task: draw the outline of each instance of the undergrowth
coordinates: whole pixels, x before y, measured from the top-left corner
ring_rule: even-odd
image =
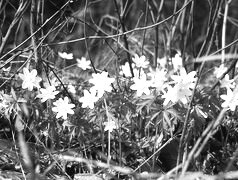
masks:
[[[236,107],[238,103],[237,74],[237,2],[233,0],[210,0],[206,1],[192,0],[161,0],[127,1],[85,0],[37,1],[9,0],[0,2],[0,24],[1,28],[0,51],[0,171],[1,179],[134,179],[237,179],[237,154],[238,124]]]

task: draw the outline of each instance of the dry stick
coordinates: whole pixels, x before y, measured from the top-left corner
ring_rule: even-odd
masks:
[[[49,64],[46,60],[45,62],[42,58],[42,61],[46,64],[49,69],[50,67],[50,69],[53,73],[57,79],[58,79],[64,90],[66,92],[70,99],[73,104],[75,104],[75,102],[71,95],[68,91],[64,84],[63,83],[54,70]]]
[[[148,0],[146,0],[146,8],[145,17],[144,26],[147,26],[148,16],[148,6],[149,8],[148,4]],[[142,53],[143,56],[144,44],[145,40],[146,30],[144,30],[143,34],[142,45],[141,49]]]
[[[201,149],[200,147],[204,148],[200,144],[204,138],[203,145],[205,141],[206,144],[207,142],[206,136],[207,138],[209,133],[210,132],[215,128],[217,124],[216,122],[220,122],[222,119],[227,109],[223,109],[220,113],[218,117],[215,121],[211,122],[203,132],[202,134],[196,142],[194,146],[193,145],[193,149],[190,152],[186,161],[184,164],[181,175],[185,175],[184,174],[186,171],[192,159],[198,156],[198,155],[195,156],[196,151],[198,151],[199,147],[201,152]]]
[[[219,49],[211,54],[211,56],[216,54],[222,51],[222,50],[234,45],[237,43],[238,43],[238,39],[235,40],[229,44],[227,45],[223,48]]]
[[[185,138],[185,143],[187,143],[185,136],[186,131],[187,129],[188,123],[188,119],[189,119],[192,106],[192,103],[194,98],[195,90],[198,84],[198,79],[195,84],[195,86],[193,90],[193,95],[191,101],[190,100],[188,108],[185,118],[185,120],[182,132],[182,134],[179,145],[177,161],[177,165],[181,164],[180,163],[181,157],[182,156],[181,154],[184,148],[183,143],[183,142]],[[184,21],[183,17],[184,17],[186,12],[186,8],[185,7],[185,11],[181,12],[180,16],[181,14],[182,18],[181,16],[182,21]],[[181,28],[182,35],[184,33],[183,30],[183,24],[182,22],[180,29]],[[175,30],[175,26],[173,30],[172,28],[171,36],[173,37],[173,34]],[[184,57],[184,50],[182,50],[182,57]],[[183,3],[185,4],[188,2],[186,1]],[[192,11],[192,7],[191,6],[191,10],[190,12]],[[185,154],[187,151],[184,151]],[[183,154],[184,157],[186,155],[184,154]],[[177,21],[179,19],[178,17]],[[177,171],[176,173],[178,173]]]
[[[181,48],[181,52],[182,56],[183,64],[186,64],[184,63],[185,61],[185,51],[187,44],[188,39],[189,37],[191,38],[193,30],[193,14],[194,6],[194,2],[192,2],[191,5],[188,17],[188,22],[186,30],[184,31],[185,27],[184,29],[184,24],[186,11],[184,11],[183,15],[182,13],[182,18],[181,18],[182,20],[180,28],[182,35],[182,42],[183,44]],[[186,34],[188,35],[185,35]]]
[[[5,24],[4,23],[6,19],[6,14],[5,9],[6,11],[6,5],[8,4],[7,0],[2,6],[3,1],[0,1],[0,8],[1,6],[0,12],[1,16],[2,14],[0,24],[0,29],[3,29],[3,27]],[[3,36],[2,31],[0,31],[0,38],[4,37]]]
[[[18,72],[20,72],[20,71],[31,59],[33,55],[31,53],[30,55],[27,59],[22,65],[10,78],[5,81],[0,85],[0,89],[9,81],[13,79]],[[12,59],[14,59],[13,57]]]
[[[175,18],[175,16],[173,16],[170,28],[169,29],[169,33],[166,45],[166,56],[168,62],[170,55],[171,57],[171,43],[173,39],[174,33],[175,32],[177,23],[180,18],[180,16],[182,12],[182,11],[178,14],[179,18],[178,16],[176,21]],[[175,0],[174,8],[173,13],[174,14],[176,13],[178,0]],[[186,7],[183,9],[186,10]]]
[[[69,179],[71,179],[69,175],[67,174],[62,166],[57,160],[54,156],[52,152],[48,149],[47,149],[45,145],[39,138],[39,137],[34,135],[34,138],[35,136],[37,142],[40,143],[40,144],[46,151],[51,157],[54,161],[47,169],[46,167],[46,171],[45,169],[42,175],[45,176],[50,170],[51,169],[52,169],[54,165],[58,165],[62,171]],[[16,142],[15,135],[16,134],[12,133],[13,137],[13,139],[15,147],[16,153],[17,151]],[[32,134],[34,134],[34,133],[27,125],[27,127]],[[17,156],[20,161],[20,158],[17,152],[16,154]],[[24,172],[22,168],[22,166],[20,163],[21,167],[23,173]],[[15,113],[17,113],[16,111]],[[33,57],[33,54],[32,55]]]
[[[17,145],[16,138],[16,134],[12,131],[11,130],[12,137],[14,144],[14,148],[18,161],[19,159],[21,172],[22,174],[24,179],[26,180],[26,177],[25,172],[23,168],[23,165],[21,161],[21,157],[18,152],[19,152],[19,147]],[[17,115],[17,112],[13,112],[16,113]]]
[[[164,175],[163,175],[159,178],[156,180],[165,180],[170,179],[168,178],[173,176],[174,177],[173,173],[178,171],[178,169],[182,168],[182,164],[180,164],[178,165],[169,171]]]
[[[85,45],[89,59],[95,73],[97,73],[97,71],[95,67],[93,62],[92,61],[91,55],[90,52],[88,45],[87,38],[85,40]],[[88,37],[86,35],[86,22],[85,24],[86,20],[86,15],[88,3],[88,0],[85,1],[84,16],[84,37]]]
[[[44,27],[47,23],[51,21],[51,19],[53,19],[66,5],[71,1],[69,0],[62,6],[62,7],[49,18],[44,22],[45,23],[41,25],[40,28],[39,28],[32,34],[21,43],[17,46],[9,51],[0,58],[0,60],[1,60],[11,53],[18,49],[19,48],[23,45],[29,40]],[[1,67],[0,68],[0,69],[6,65],[8,63],[3,63],[5,64]],[[0,54],[1,56],[1,52]]]
[[[126,49],[119,41],[118,43],[118,37],[119,37],[121,36],[117,36],[114,38],[115,37],[110,38],[118,44],[116,45],[119,45],[125,52],[132,53]],[[95,28],[94,31],[96,32],[98,31],[104,34],[105,35],[104,37],[110,36],[110,35],[106,33],[103,29],[99,28],[101,27],[95,23],[93,24],[96,26],[97,30]],[[109,43],[107,43],[107,39],[110,39],[108,38],[87,38],[90,39],[95,39],[93,40],[98,39],[103,39],[109,46]],[[115,52],[111,46],[108,47],[115,53],[113,54],[116,54],[118,56],[116,52]],[[78,19],[79,21],[84,23],[84,21],[79,19]],[[94,36],[95,37],[101,37],[99,36]],[[92,36],[90,36],[90,37],[94,37]]]
[[[195,145],[194,147],[192,151],[191,151],[187,160],[185,164],[183,169],[182,174],[184,174],[188,167],[191,160],[192,160],[193,156],[195,160],[200,154],[204,147],[205,146],[212,135],[213,130],[220,124],[225,114],[228,109],[228,107],[226,107],[222,109],[217,118],[215,121],[210,123],[210,124],[203,133],[201,137],[201,138],[205,138],[200,146],[195,148]],[[237,86],[234,91],[235,92],[237,92],[238,88],[238,86]],[[201,144],[199,143],[201,142],[196,142],[197,145]],[[210,126],[211,124],[211,128]]]
[[[36,8],[36,4],[35,0],[33,0],[31,1],[31,5],[30,20],[30,30],[31,34],[33,34],[35,30],[35,26],[34,28],[36,20],[35,17]],[[36,46],[36,34],[32,35],[32,39],[31,37],[33,49],[35,60],[36,64],[38,61],[38,56]]]
[[[197,55],[197,57],[200,57],[205,47],[205,44],[206,46],[208,39],[209,41],[208,35],[209,37],[209,33],[211,30],[211,24],[214,22],[211,20],[212,12],[212,6],[209,2],[209,13],[207,23],[207,28],[206,28],[207,30],[205,36],[205,40],[204,40],[200,49]],[[214,16],[215,17],[216,17],[216,13],[214,13],[213,19],[215,20]],[[211,23],[209,22],[212,21]],[[217,12],[216,10],[215,12]],[[218,6],[218,3],[217,4]]]
[[[0,88],[4,86],[8,81],[14,78],[15,74],[17,74],[27,63],[27,62],[31,60],[33,56],[33,54],[30,54],[30,55],[20,68],[8,79],[1,84]],[[6,64],[7,64],[13,60],[16,58],[14,57],[16,57],[22,53],[21,51],[20,51],[16,53],[11,57],[7,60],[6,60],[4,65],[0,67],[1,70]],[[36,49],[40,48],[38,47],[41,46],[43,42],[47,37],[53,30],[53,26],[47,33],[44,37],[41,38],[41,40],[36,48]],[[71,96],[70,95],[71,100],[73,100]]]
[[[65,156],[59,155],[58,156],[58,160],[63,161],[61,160],[68,161],[74,161],[76,162],[89,164],[91,166],[96,166],[102,168],[112,169],[123,174],[133,174],[133,173],[132,169],[127,167],[123,167],[111,165],[109,165],[105,163],[98,161],[94,160],[90,160],[80,157],[75,157],[69,156],[63,155]]]
[[[46,1],[42,0],[38,2],[37,15],[37,25],[39,25],[43,24],[44,20],[44,8],[45,4],[44,2]],[[44,58],[43,57],[44,49],[45,48],[41,46],[40,49],[39,53],[40,55],[40,59]],[[43,66],[42,62],[39,63],[42,63],[38,65],[40,65],[40,68],[37,70],[40,71],[41,74],[43,70]],[[43,37],[44,36],[44,32],[42,28],[40,32],[40,37]]]
[[[170,40],[169,44],[169,48],[170,48],[170,44],[172,39],[173,39],[174,32],[176,28],[176,24],[175,21],[176,23],[175,16],[173,16],[170,29],[170,37],[169,42]],[[173,13],[174,15],[176,13],[178,2],[178,0],[175,0],[174,8]],[[183,9],[186,10],[186,7]],[[178,17],[177,19],[179,19]],[[182,14],[182,11],[181,12]]]
[[[116,8],[116,13],[117,11],[118,16],[122,29],[123,33],[127,32],[126,31],[124,21],[124,14],[122,14],[122,17],[121,17],[118,6],[116,0],[114,0],[114,4]],[[134,74],[132,66],[132,62],[131,57],[129,52],[127,52],[127,59],[129,64],[130,70],[132,77],[134,77]],[[129,47],[126,35],[123,35],[123,39],[125,44],[125,49],[126,47],[127,51],[129,51]],[[125,8],[126,10],[126,7]]]
[[[168,144],[177,136],[174,136],[169,139],[159,148],[149,157],[144,161],[135,169],[133,171],[134,173],[138,170],[145,164],[153,157],[159,152]]]
[[[158,46],[159,42],[159,26],[156,26],[155,29],[155,39],[154,54],[155,52],[154,59],[154,60],[153,64],[155,69],[157,66],[158,53],[159,45]],[[156,23],[159,22],[162,9],[164,5],[164,0],[161,0],[157,16],[156,21]]]
[[[226,40],[226,26],[227,18],[228,14],[229,4],[231,0],[226,0],[225,5],[225,7],[223,19],[222,34],[222,48],[224,48],[226,43],[225,44]],[[222,63],[224,63],[225,59],[225,49],[223,49],[222,52]]]
[[[214,90],[217,85],[219,84],[220,80],[222,80],[225,76],[227,74],[233,69],[238,60],[234,60],[227,69],[221,76],[222,77],[219,77],[217,81],[215,83],[210,89],[210,91]]]
[[[2,6],[3,1],[0,1],[0,7]],[[0,9],[0,13],[2,10]],[[5,4],[7,4],[6,1]],[[3,7],[2,9],[4,9]]]
[[[192,1],[194,1],[195,0],[191,0],[186,4],[174,14],[173,14],[167,18],[166,18],[163,20],[157,23],[144,27],[140,27],[120,33],[114,35],[102,36],[92,36],[81,38],[76,39],[68,41],[64,41],[57,43],[46,44],[43,46],[54,45],[59,45],[64,44],[77,42],[86,40],[85,39],[85,38],[90,39],[109,39],[118,37],[126,35],[132,33],[136,31],[140,31],[153,28],[166,22],[172,18],[173,17],[180,13],[180,12],[184,10],[185,7],[189,5]]]
[[[38,34],[34,34],[31,39],[32,41],[33,53],[34,51],[35,64],[37,71],[39,74],[40,77],[42,74],[42,70],[41,66],[42,66],[41,62],[39,62],[39,59],[36,41],[38,40],[37,35]],[[35,16],[36,12],[36,0],[32,0],[31,2],[31,6],[30,23],[30,32],[32,35],[35,31],[35,27],[36,19],[35,20],[36,14]]]
[[[153,65],[155,69],[157,66],[158,51],[159,37],[159,29],[157,25],[155,28],[155,38],[154,53],[154,58]],[[154,23],[155,23],[159,22],[160,16],[161,11],[164,4],[164,0],[162,0],[160,4],[160,6],[158,10],[158,13],[156,19],[151,6],[149,5],[150,12],[153,24]]]
[[[218,127],[222,120],[222,117],[223,119],[225,112],[229,109],[227,108],[223,108],[218,117],[214,122],[212,127],[206,135],[201,145],[200,145],[198,150],[193,155],[195,159],[199,156],[205,146],[210,138],[211,138],[213,131],[214,130]],[[188,160],[188,164],[190,163]]]
[[[93,20],[92,16],[91,19],[93,22],[93,24],[98,28],[96,29],[91,25],[85,21],[82,20],[76,17],[72,17],[74,18],[79,21],[79,22],[84,23],[97,34],[100,32],[106,35],[106,32],[102,31],[101,28],[99,28]],[[104,41],[107,45],[113,52],[117,57],[118,55],[116,51],[115,51],[106,39]]]
[[[19,6],[16,12],[13,20],[8,28],[8,30],[5,35],[2,39],[0,47],[0,57],[3,52],[5,46],[8,40],[8,38],[9,38],[14,26],[16,25],[22,16],[28,4],[28,1],[21,1]]]
[[[208,55],[212,47],[213,42],[214,44],[213,40],[215,36],[218,24],[218,22],[222,6],[221,6],[222,4],[220,0],[220,4],[218,1],[218,7],[216,9],[217,12],[215,17],[213,18],[215,18],[214,22],[214,26],[211,39],[210,38],[210,42],[209,44],[206,52],[205,55]]]
[[[181,51],[183,63],[184,64],[185,59],[185,55],[184,51],[186,47],[185,48],[187,39],[188,35],[187,37],[186,35],[184,40],[184,19],[186,11],[187,10],[183,11],[181,19],[181,25],[180,29],[182,34],[182,42],[184,42],[184,46],[183,46]],[[181,145],[181,147],[179,147],[178,157],[177,162],[177,166],[180,162],[180,157],[181,159],[180,155],[181,156],[180,148],[182,149],[184,148],[185,150],[183,156],[184,159],[187,155],[187,139],[185,136],[185,140],[186,146],[184,147],[183,148],[181,142],[183,142],[183,140],[181,140],[179,146]],[[190,8],[189,24],[187,26],[187,32],[186,30],[187,34],[189,32],[189,28],[191,24],[192,15],[194,2],[192,2],[191,9]],[[189,114],[186,114],[186,118],[189,118]],[[187,3],[187,1],[183,2],[186,3]]]
[[[233,79],[235,75],[236,71],[237,60],[236,63],[235,63],[231,73],[231,79]],[[238,46],[236,45],[237,46],[233,46],[230,48],[230,52],[235,52],[237,54],[238,51],[237,50]],[[235,38],[237,38],[238,37],[238,33],[236,33]]]
[[[210,40],[210,44],[209,47],[210,47],[213,42],[213,40],[215,32],[217,25],[218,20],[217,16],[218,18],[218,12],[219,14],[220,10],[221,7],[219,3],[217,3],[217,5],[215,9],[215,12],[213,18],[211,17],[212,15],[212,5],[209,3],[210,8],[208,20],[208,24],[207,27],[208,25],[207,31],[205,36],[205,40],[202,45],[198,54],[197,57],[200,57],[204,49],[206,44],[207,44],[208,40]],[[213,23],[214,25],[212,35],[212,37],[210,39],[208,38],[211,33],[212,25]],[[207,48],[209,49],[206,52],[206,54],[209,53],[210,49],[211,48]],[[209,24],[210,22],[210,26]]]
[[[33,54],[30,54],[30,55],[20,68],[8,79],[1,84],[0,88],[4,86],[8,81],[14,78],[15,74],[17,74],[28,62],[29,61],[33,58]],[[16,58],[14,57],[16,57],[22,53],[21,51],[20,51],[16,53],[11,57],[9,59],[5,61],[5,64],[1,67],[0,68],[1,69],[7,64],[13,60]],[[38,49],[46,38],[53,30],[51,28],[44,37],[42,37],[40,42],[36,48],[37,49]],[[70,96],[71,100],[72,100],[72,99]]]
[[[158,38],[158,26],[156,26],[155,29],[154,34],[155,32],[155,39],[154,50],[154,54],[153,65],[156,69],[157,64],[158,50],[158,42],[159,44],[158,40],[159,36]],[[151,19],[154,24],[159,21],[156,20],[159,20],[158,16],[155,20],[155,16],[151,5],[149,3],[148,7],[149,7]],[[163,1],[160,2],[163,3]]]
[[[108,130],[108,152],[107,163],[108,167],[110,165],[111,157],[111,141],[110,130]],[[107,104],[105,97],[104,100],[105,108],[107,120],[108,126],[112,120],[111,120],[109,116],[109,112]]]
[[[179,149],[177,161],[177,165],[179,164],[181,157],[181,152],[183,149],[183,141],[187,141],[188,136],[185,136],[187,130],[188,124],[190,122],[188,122],[190,115],[191,109],[192,111],[192,106],[195,94],[196,88],[200,80],[202,71],[204,67],[205,63],[205,61],[203,61],[199,70],[198,71],[198,77],[195,84],[193,91],[191,100],[189,104],[187,112],[185,118],[183,129],[179,145]],[[208,49],[210,50],[211,46],[211,43]],[[216,27],[215,25],[214,30]],[[207,52],[208,54],[208,51]]]

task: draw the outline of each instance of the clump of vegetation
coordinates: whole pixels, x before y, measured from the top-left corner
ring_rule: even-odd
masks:
[[[77,0],[45,1],[13,1],[9,0],[0,3],[1,24],[0,59],[0,145],[0,166],[2,179],[137,179],[214,179],[218,178],[237,179],[237,160],[238,127],[236,107],[238,103],[237,70],[237,31],[236,27],[237,15],[236,9],[238,5],[236,1],[211,0],[207,1],[189,0],[180,1],[176,0],[112,1]]]

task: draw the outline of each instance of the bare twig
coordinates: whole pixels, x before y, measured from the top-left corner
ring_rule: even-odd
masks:
[[[85,38],[85,44],[87,53],[92,66],[95,73],[97,73],[97,71],[95,67],[91,57],[90,52],[88,45],[87,38]],[[85,1],[84,16],[84,37],[87,37],[86,30],[86,15],[88,3],[88,1],[87,0]]]
[[[175,12],[177,13],[173,14],[167,18],[166,18],[163,20],[157,23],[155,23],[151,25],[149,25],[145,27],[140,27],[120,33],[114,35],[102,36],[92,36],[76,39],[68,41],[64,41],[57,43],[53,43],[45,45],[45,46],[52,45],[59,45],[64,44],[77,42],[86,40],[85,39],[85,38],[90,39],[110,39],[126,35],[132,33],[136,31],[140,31],[153,28],[162,24],[166,22],[172,18],[173,17],[177,15],[187,7],[185,6],[187,6],[193,1],[195,0],[190,0],[189,2],[182,7],[177,11]]]
[[[226,43],[226,30],[227,18],[228,14],[229,4],[231,1],[232,0],[226,0],[225,3],[225,7],[223,20],[222,33],[222,48],[224,48]],[[225,59],[225,49],[223,49],[222,52],[222,63],[224,63]]]
[[[145,17],[144,26],[147,26],[148,16],[148,6],[149,8],[148,4],[148,0],[146,0],[146,8]],[[145,29],[143,33],[142,45],[141,50],[143,55],[144,42],[145,40],[146,31]]]
[[[125,25],[124,22],[124,14],[120,15],[119,8],[117,4],[116,0],[114,0],[114,5],[115,5],[118,16],[122,29],[123,33],[127,32],[126,31]],[[126,52],[127,56],[127,58],[129,65],[132,77],[134,77],[134,74],[132,66],[132,62],[130,53],[128,52]],[[126,51],[129,51],[129,46],[126,35],[125,33],[123,36],[124,44],[125,44],[125,48],[128,50]],[[126,7],[125,8],[126,10]]]
[[[227,108],[222,110],[216,120],[211,122],[203,132],[199,139],[198,139],[193,147],[193,148],[190,152],[184,165],[182,169],[182,175],[184,175],[190,163],[193,158],[197,158],[201,151],[204,147],[204,146],[207,142],[211,136],[211,132],[218,126],[222,119],[224,115],[227,110]],[[203,143],[202,141],[203,139]],[[202,146],[201,144],[202,142]]]
[[[31,39],[33,35],[34,36],[37,33],[47,24],[58,14],[61,10],[67,6],[70,0],[68,0],[62,7],[49,18],[32,34],[21,43],[17,46],[6,53],[1,57],[0,56],[0,60],[4,59],[5,57],[15,51]],[[5,63],[3,66],[4,66],[7,64]]]
[[[2,39],[2,41],[0,47],[0,57],[1,55],[2,54],[6,44],[10,36],[11,32],[12,32],[14,27],[19,21],[22,17],[28,5],[28,1],[21,0],[17,10],[16,12],[13,20],[8,28],[8,30],[5,35]]]

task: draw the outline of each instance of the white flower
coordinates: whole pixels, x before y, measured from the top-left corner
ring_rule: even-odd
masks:
[[[143,69],[139,69],[135,68],[136,69],[133,69],[134,74],[134,78],[140,78],[138,79],[142,78],[146,78],[147,77],[145,71]]]
[[[0,100],[0,111],[1,113],[5,111],[9,106],[8,102],[5,100]]]
[[[104,130],[107,131],[112,132],[115,128],[116,130],[117,126],[115,122],[116,121],[111,120],[110,121],[104,122],[105,127]]]
[[[90,67],[91,62],[85,59],[87,58],[83,57],[80,59],[77,58],[76,61],[77,59],[77,66],[82,69],[84,70],[91,69],[91,65]]]
[[[73,59],[73,54],[71,53],[67,54],[69,53],[64,52],[60,53],[62,52],[58,52],[58,54],[61,58],[65,59],[69,59],[67,60],[72,59]]]
[[[228,68],[223,65],[225,64],[221,64],[219,67],[215,67],[214,73],[217,78],[219,78],[224,74],[227,69]]]
[[[32,91],[33,89],[33,87],[41,88],[40,87],[39,83],[42,79],[39,77],[37,77],[37,73],[36,69],[33,69],[30,73],[29,70],[27,68],[23,68],[23,74],[20,73],[19,76],[23,81],[22,86],[23,89],[29,89],[27,90]]]
[[[91,88],[90,92],[91,91],[96,91],[99,98],[102,97],[105,91],[107,92],[111,92],[112,88],[111,84],[115,81],[115,78],[109,78],[108,76],[108,72],[103,71],[102,73],[93,73],[92,76],[93,78],[88,81],[93,84],[95,85]]]
[[[149,65],[149,61],[145,59],[147,58],[144,56],[139,57],[136,53],[135,55],[132,59],[136,66],[136,67],[141,68],[147,68]]]
[[[61,98],[59,99],[55,102],[52,103],[56,106],[52,108],[52,112],[53,111],[57,113],[56,118],[60,118],[61,117],[66,120],[67,118],[67,114],[74,114],[74,111],[71,109],[75,107],[75,105],[73,104],[69,104],[69,100],[68,97],[66,97],[63,99]]]
[[[125,77],[131,77],[132,76],[131,73],[130,67],[128,62],[127,62],[123,65],[121,65],[121,71],[119,72],[122,76],[124,74]],[[133,70],[134,73],[135,64],[133,62],[132,66]]]
[[[55,94],[56,95],[60,92],[55,90],[57,89],[53,86],[49,86],[45,88],[41,88],[41,90],[40,88],[41,94],[39,94],[35,97],[40,98],[41,98],[41,102],[44,102],[49,99],[53,99],[55,98]]]
[[[179,53],[177,53],[174,58],[173,56],[171,60],[172,61],[173,67],[175,71],[176,71],[182,67],[183,66],[182,57],[181,59],[181,54]]]
[[[195,78],[196,72],[197,71],[191,71],[191,72],[187,74],[185,69],[183,68],[181,68],[180,71],[180,75],[172,75],[171,77],[174,81],[174,82],[178,84],[180,83],[182,87],[183,86],[185,88],[194,88],[195,84],[195,82],[197,78]]]
[[[89,92],[88,90],[84,90],[84,96],[79,99],[79,100],[82,104],[83,109],[84,108],[89,107],[91,109],[95,108],[94,107],[94,103],[98,101],[99,98],[96,96],[96,91]]]
[[[166,57],[162,57],[164,58],[157,58],[157,62],[161,68],[165,68],[167,63],[167,61]]]
[[[69,92],[73,94],[77,93],[76,92],[75,86],[74,86],[71,84],[70,83],[67,87]]]
[[[188,97],[192,95],[192,91],[187,87],[182,86],[182,84],[176,84],[174,87],[170,86],[168,86],[168,90],[163,96],[162,94],[162,98],[165,98],[165,100],[163,104],[164,106],[168,104],[170,101],[174,103],[179,102],[177,101],[181,101],[183,104],[187,104],[188,100]]]
[[[143,93],[147,95],[151,94],[150,93],[150,92],[149,88],[151,84],[150,81],[147,81],[145,76],[144,76],[141,78],[140,79],[135,77],[133,78],[134,84],[130,86],[130,89],[137,91],[137,96],[141,96]]]
[[[10,107],[11,103],[12,105],[14,101],[13,97],[7,94],[4,94],[1,90],[0,93],[0,113],[2,114],[6,113],[6,109]]]
[[[233,85],[234,80],[232,79],[233,80],[229,80],[229,76],[227,73],[224,78],[221,80],[220,81],[220,86],[221,88],[224,87],[228,89],[233,88],[234,88],[234,83]]]
[[[156,88],[157,92],[158,91],[162,90],[165,82],[167,80],[166,75],[167,71],[166,73],[165,69],[161,69],[161,70],[157,68],[156,70],[151,70],[149,74],[148,72],[148,75],[151,79],[150,78],[151,86],[152,87]]]
[[[238,104],[238,94],[237,90],[234,90],[232,93],[232,90],[228,88],[227,91],[227,95],[221,95],[220,97],[224,100],[225,100],[222,104],[221,106],[224,108],[228,108],[232,111],[235,111],[236,107]]]

